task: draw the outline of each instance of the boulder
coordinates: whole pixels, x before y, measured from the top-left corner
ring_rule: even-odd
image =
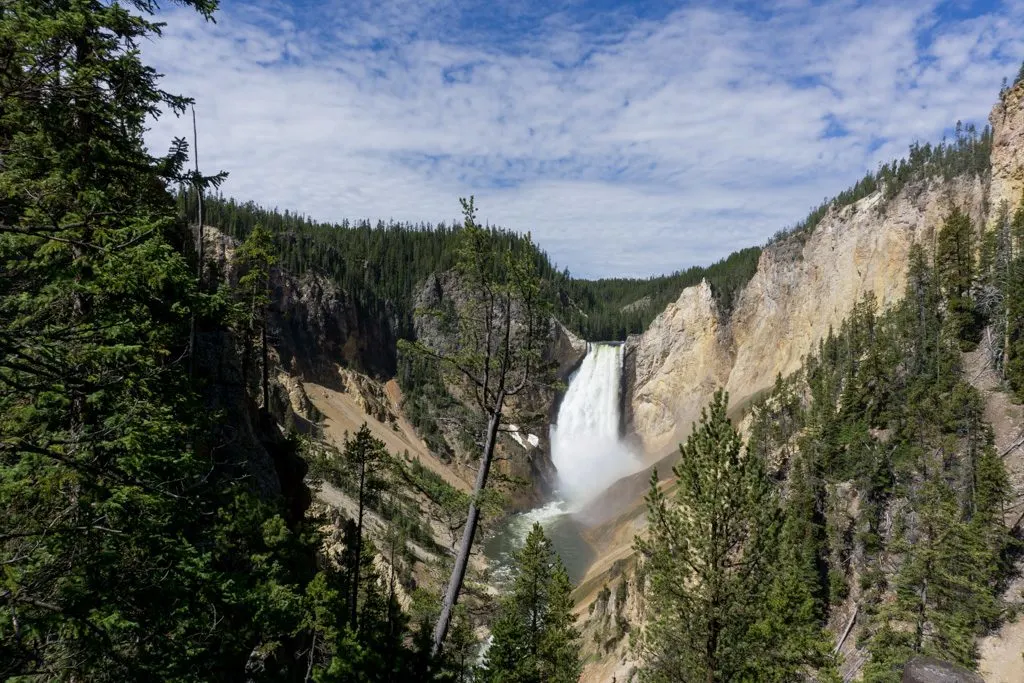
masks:
[[[919,656],[915,658],[908,663],[904,669],[902,683],[984,683],[982,677],[976,673],[966,669],[932,657]]]

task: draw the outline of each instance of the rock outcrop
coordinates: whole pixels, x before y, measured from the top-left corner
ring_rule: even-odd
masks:
[[[370,315],[326,276],[310,272],[298,278],[279,269],[272,274],[271,319],[275,347],[280,355],[282,364],[291,374],[340,390],[341,386],[336,370],[339,365],[383,379],[393,376],[395,369],[395,336],[390,326],[378,324],[376,316]]]
[[[922,656],[914,658],[905,666],[902,678],[902,683],[984,683],[983,679],[977,674],[966,669],[935,658]]]
[[[553,364],[557,376],[564,379],[575,369],[586,354],[587,342],[574,334],[557,319],[551,318],[547,340],[543,353],[544,360]],[[467,301],[467,295],[464,291],[455,272],[449,271],[430,275],[418,290],[415,299],[415,308],[419,311],[446,311],[448,306],[457,308]],[[451,329],[451,322],[436,314],[420,313],[414,317],[414,328],[417,339],[429,347],[442,352],[450,350],[455,342],[456,331]]]
[[[533,482],[533,491],[514,493],[511,503],[514,509],[530,507],[550,494],[557,478],[550,456],[547,427],[557,409],[558,394],[550,385],[539,384],[518,395],[506,400],[507,418],[517,425],[499,437],[496,468],[503,474]],[[470,295],[453,270],[429,276],[416,293],[414,327],[417,340],[438,354],[452,353],[460,343],[456,311],[468,303]],[[479,407],[459,382],[444,381],[445,387],[427,393],[434,394],[427,418],[436,422],[438,431],[459,463],[469,463],[479,456],[477,441],[486,419]],[[587,351],[587,343],[572,333],[558,319],[550,318],[541,357],[557,378],[564,380],[579,365]],[[525,317],[513,306],[512,315],[513,336]],[[443,392],[450,400],[436,401]]]
[[[1011,212],[1021,203],[1024,192],[1024,152],[1020,144],[1024,137],[1024,80],[1004,93],[994,108],[989,118],[993,131],[993,138],[991,158],[992,174],[989,202],[991,207],[998,209],[1004,201]]]
[[[546,350],[546,358],[555,364],[557,376],[562,379],[567,378],[580,364],[587,352],[587,342],[574,334],[557,319],[553,319],[550,334],[550,340]]]
[[[718,315],[710,286],[703,280],[700,285],[688,288],[655,319],[644,334],[632,337],[627,341],[624,361],[625,387],[627,398],[625,420],[629,431],[640,437],[644,449],[651,452],[668,445],[681,427],[695,419],[706,399],[728,375],[732,362],[728,335]]]
[[[336,370],[340,366],[383,379],[394,376],[396,337],[391,325],[379,324],[378,316],[371,315],[355,300],[329,278],[316,272],[310,272],[297,276],[279,267],[271,270],[271,289],[269,313],[269,335],[282,367],[291,375],[340,390],[344,388]],[[208,280],[234,286],[241,274],[234,256],[239,241],[213,227],[204,226],[204,255],[209,265]]]
[[[233,331],[222,325],[207,327],[201,324],[196,329],[193,372],[203,380],[203,398],[206,409],[217,418],[206,435],[211,449],[217,451],[217,460],[226,466],[243,468],[261,494],[269,498],[282,497],[286,505],[290,522],[299,522],[310,504],[310,493],[303,480],[307,471],[306,463],[296,453],[293,445],[284,437],[282,430],[292,426],[306,428],[316,415],[299,382],[280,370],[277,351],[271,352],[269,406],[259,406],[253,398],[259,393],[254,388],[258,381],[254,367],[245,368],[241,341]],[[237,282],[238,274],[234,256],[237,245],[235,241],[214,228],[206,227],[204,231],[204,253],[207,286],[212,288]]]

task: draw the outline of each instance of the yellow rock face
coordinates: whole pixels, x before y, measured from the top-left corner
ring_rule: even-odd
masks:
[[[992,176],[989,205],[993,208],[992,217],[997,216],[996,211],[1004,201],[1011,212],[1020,205],[1024,191],[1024,147],[1020,144],[1024,137],[1024,81],[1004,94],[994,108],[989,118],[993,131],[993,147],[991,156]]]
[[[804,243],[789,238],[764,250],[756,274],[741,293],[729,318],[719,318],[707,283],[686,289],[643,333],[627,342],[628,428],[652,460],[685,437],[716,387],[728,389],[732,406],[739,407],[772,384],[778,374],[786,375],[798,369],[802,360],[832,328],[838,328],[857,302],[872,291],[881,310],[902,299],[906,281],[908,251],[917,242],[931,253],[937,231],[953,203],[967,212],[980,232],[993,218],[1004,200],[1011,211],[1020,205],[1024,186],[1024,83],[1006,92],[989,117],[993,128],[992,177],[960,177],[947,181],[937,179],[911,184],[888,203],[879,192],[843,209],[830,211]]]
[[[637,339],[631,340],[628,352],[633,354],[634,380],[631,398],[632,429],[640,439],[646,452],[655,454],[670,444],[679,428],[695,420],[703,403],[716,387],[725,383],[733,364],[728,337],[722,328],[709,285],[704,282],[697,286],[688,288],[656,318],[646,332]]]
[[[758,392],[771,386],[778,374],[786,375],[798,369],[802,360],[832,328],[838,328],[857,302],[872,291],[882,309],[902,298],[906,280],[908,251],[914,243],[921,243],[930,252],[935,235],[952,202],[967,211],[978,226],[984,225],[986,184],[981,178],[959,178],[946,182],[922,183],[910,186],[883,207],[880,192],[826,216],[803,245],[791,238],[764,250],[756,274],[742,292],[730,317],[720,321],[708,283],[686,289],[629,348],[634,353],[631,403],[632,429],[647,452],[657,456],[685,436],[716,387],[728,389],[732,407],[741,406]]]

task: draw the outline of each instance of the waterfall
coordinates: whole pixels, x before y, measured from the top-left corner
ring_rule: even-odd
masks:
[[[551,427],[550,436],[552,460],[558,472],[559,491],[562,497],[574,504],[582,503],[601,492],[618,479],[635,471],[638,466],[637,460],[620,438],[620,383],[622,371],[622,346],[618,344],[591,344],[581,365],[569,380],[569,385],[559,409],[556,423]]]
[[[558,471],[558,498],[540,507],[512,516],[504,522],[501,529],[486,542],[483,550],[493,564],[494,577],[499,587],[508,581],[513,563],[513,553],[521,549],[533,524],[540,523],[563,561],[574,583],[582,580],[594,559],[594,551],[584,536],[585,525],[572,512],[591,500],[619,478],[637,471],[641,464],[619,438],[620,414],[620,389],[622,369],[622,346],[617,344],[590,344],[581,365],[571,377],[550,434],[552,460]]]

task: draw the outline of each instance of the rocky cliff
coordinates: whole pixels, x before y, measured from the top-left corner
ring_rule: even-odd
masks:
[[[365,314],[362,307],[325,276],[317,274],[307,274],[299,278],[275,270],[272,295],[271,319],[275,332],[275,346],[279,352],[282,365],[292,373],[333,388],[341,388],[342,383],[337,371],[339,365],[382,379],[393,376],[395,369],[395,336],[391,327],[375,323],[378,318]]]
[[[288,336],[280,332],[284,320],[303,316],[303,307],[275,301],[271,312],[270,337],[279,343],[271,352],[269,405],[263,406],[257,403],[259,376],[254,364],[247,371],[243,356],[243,343],[235,331],[218,321],[214,324],[201,320],[196,324],[194,371],[203,381],[203,400],[208,411],[219,416],[216,426],[208,436],[218,452],[217,461],[233,466],[242,466],[258,490],[269,498],[282,497],[288,509],[290,521],[297,522],[303,518],[311,500],[310,493],[304,482],[307,466],[285,434],[291,427],[308,428],[318,416],[308,398],[300,381],[282,366],[281,358],[290,352]],[[237,242],[215,229],[207,226],[203,234],[206,287],[211,289],[236,284],[239,274],[234,258]],[[300,281],[284,272],[274,271],[274,286],[301,289]]]
[[[395,366],[395,337],[391,326],[374,324],[375,316],[366,315],[360,304],[324,275],[312,271],[298,277],[278,267],[271,270],[271,287],[268,323],[268,336],[274,365],[271,410],[284,425],[297,417],[308,419],[316,416],[302,389],[302,382],[311,382],[342,392],[358,389],[362,396],[364,385],[354,386],[355,377],[363,375],[383,379],[393,377]],[[210,280],[232,287],[240,275],[234,257],[237,241],[214,227],[206,226],[204,230],[205,255],[210,265]],[[368,408],[368,414],[376,413]]]
[[[990,115],[989,122],[993,129],[993,145],[991,157],[992,172],[989,203],[993,209],[998,209],[1004,201],[1011,211],[1018,205],[1024,193],[1024,149],[1020,143],[1024,138],[1024,80],[1003,94]]]
[[[882,190],[840,210],[832,208],[811,234],[795,234],[769,245],[762,253],[757,272],[739,296],[731,313],[721,316],[706,283],[684,290],[677,301],[667,307],[643,334],[628,339],[626,370],[628,428],[652,460],[668,451],[688,433],[701,408],[718,385],[728,389],[733,410],[740,410],[777,378],[797,370],[803,357],[833,328],[837,328],[859,300],[872,293],[882,309],[902,298],[907,274],[907,256],[912,245],[919,242],[930,252],[938,229],[953,204],[965,210],[980,231],[989,220],[990,208],[1005,201],[1011,210],[1019,204],[1024,185],[1024,83],[1005,93],[990,117],[994,130],[990,177],[975,176],[925,180],[908,185],[894,198],[886,202]]]
[[[560,394],[553,386],[539,385],[507,402],[507,430],[499,436],[496,467],[501,474],[531,482],[531,490],[520,490],[512,495],[513,508],[526,508],[538,503],[551,493],[555,482],[556,473],[550,457],[548,426],[554,415]],[[443,440],[427,440],[457,465],[472,468],[479,455],[478,440],[485,423],[485,416],[460,384],[438,378],[426,380],[436,386],[415,389],[424,403],[416,421],[419,431],[436,432]],[[430,275],[416,293],[414,327],[417,340],[436,352],[451,353],[458,344],[458,330],[438,312],[463,307],[468,296],[454,271]],[[550,318],[541,357],[556,378],[564,380],[579,365],[586,353],[587,345],[555,318]],[[517,314],[513,309],[513,322]]]

